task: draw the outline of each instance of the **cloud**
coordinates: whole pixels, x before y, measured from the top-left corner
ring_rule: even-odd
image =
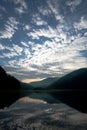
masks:
[[[76,8],[78,6],[81,4],[82,0],[75,0],[71,1],[73,0],[68,0],[66,3],[66,5],[70,7],[71,12],[73,12]]]
[[[11,52],[7,53],[3,53],[3,57],[6,58],[11,58],[17,56],[17,53],[15,52]]]
[[[0,50],[4,50],[5,48],[0,42]]]
[[[29,48],[25,48],[24,51],[25,56],[29,59],[29,58],[33,57],[31,55],[30,49]]]
[[[85,31],[84,36],[87,36],[87,32],[86,33]]]
[[[26,0],[15,0],[13,1],[15,5],[17,5],[17,7],[15,9],[15,11],[21,15],[22,14],[26,12],[28,7],[27,6],[26,2],[24,1]]]
[[[31,26],[26,24],[23,29],[25,30],[23,31],[27,30],[28,32],[31,28]]]
[[[46,7],[40,6],[42,7],[38,7],[38,11],[39,11],[41,15],[46,16],[50,15],[52,13],[50,9],[51,8],[44,6]]]
[[[55,29],[48,25],[49,26],[45,29],[46,28],[38,29],[34,30],[26,34],[33,39],[35,39],[39,40],[41,37],[48,38],[51,40],[54,40],[56,42],[64,42],[65,43],[69,41],[69,39],[73,38],[71,37],[72,38],[68,37],[67,32],[65,32],[63,31],[64,27],[64,26],[65,25],[61,26],[61,23],[60,25],[55,27],[57,28]]]
[[[3,51],[3,53],[1,58],[7,58],[11,59],[13,56],[13,59],[16,55],[18,57],[22,54],[23,48],[15,44],[14,43],[11,47],[9,46],[3,46],[1,43],[0,45],[0,51],[4,50]]]
[[[50,7],[51,13],[52,14],[54,15],[56,20],[60,21],[62,24],[64,16],[59,13],[59,1],[58,0],[54,2],[53,0],[52,1],[48,0],[47,2],[48,4],[49,9]]]
[[[1,44],[1,45],[3,48],[3,50],[12,51],[14,51],[13,47],[11,46],[12,47],[4,45]]]
[[[32,39],[40,39],[38,38],[43,37],[52,38],[56,36],[56,33],[54,29],[51,28],[53,27],[48,26],[48,28],[46,30],[45,28],[34,30],[31,32],[27,33],[28,36],[32,37]]]
[[[50,0],[46,1],[46,5],[44,6],[45,5],[41,6],[36,7],[38,8],[38,13],[35,12],[32,16],[32,22],[36,24],[37,26],[46,25],[46,27],[49,22],[48,20],[51,19],[51,20],[54,19],[57,21],[59,21],[61,24],[63,21],[64,16],[59,13],[59,11],[58,6],[59,8],[58,4],[59,6],[58,1],[54,2],[55,1],[48,1]]]
[[[8,70],[6,71],[10,73],[14,72],[15,74],[15,71],[16,73],[15,68],[17,68],[16,64],[17,66],[17,60],[13,59],[15,60],[9,60],[8,65],[7,65],[4,67],[8,69],[5,70]],[[9,66],[10,66],[10,67],[9,68]]]
[[[66,43],[62,42],[62,45],[59,41],[59,43],[52,41],[46,41],[43,45],[39,44],[30,44],[32,45],[31,47],[33,51],[33,55],[28,47],[22,50],[25,55],[24,59],[22,56],[18,61],[9,61],[9,63],[10,67],[13,63],[13,67],[15,67],[15,65],[20,66],[18,67],[23,68],[22,71],[23,74],[24,72],[24,79],[33,78],[37,77],[38,78],[43,78],[51,76],[56,76],[61,75],[82,67],[85,67],[87,63],[87,60],[85,56],[84,58],[80,51],[87,49],[87,43],[86,45],[87,38],[85,37],[81,37],[79,36],[74,39],[72,43]],[[16,74],[16,76],[20,77],[21,80],[23,80],[23,75],[22,78]],[[19,71],[20,75],[22,74]]]
[[[41,19],[42,18],[38,15],[40,14],[33,14],[32,18],[32,22],[36,24],[38,26],[47,25],[47,22]]]
[[[4,27],[5,29],[1,31],[0,32],[0,38],[3,39],[11,39],[18,28],[19,27],[17,27],[19,23],[18,22],[16,19],[17,18],[11,17],[9,17],[8,20],[4,26],[6,27]]]
[[[46,5],[45,6],[43,1],[43,6],[41,3],[37,5],[37,1],[35,4],[36,8],[35,7],[31,13],[31,6],[29,11],[28,9],[28,5],[25,0],[13,0],[16,13],[14,13],[17,16],[13,17],[9,17],[7,22],[5,23],[4,28],[3,30],[0,30],[0,35],[1,41],[0,48],[0,54],[1,54],[0,58],[4,58],[1,61],[3,60],[9,68],[8,67],[8,72],[10,72],[19,79],[24,80],[22,79],[35,78],[44,78],[52,76],[58,76],[69,72],[82,67],[86,67],[87,65],[87,56],[82,52],[87,49],[87,35],[86,31],[87,27],[87,22],[82,12],[80,15],[77,9],[77,14],[75,15],[69,11],[68,12],[69,7],[70,9],[73,13],[80,4],[81,4],[82,0],[68,0],[63,2],[63,1],[55,0],[57,1],[51,0],[45,1]],[[18,19],[16,12],[17,13],[21,15],[20,20],[24,23],[20,23],[16,20]],[[21,33],[18,35],[18,39],[14,39],[14,35],[17,31]],[[12,72],[11,67],[14,68],[14,72]],[[25,16],[21,14],[25,14],[27,10],[27,14]],[[19,36],[21,36],[20,42],[19,40]],[[18,28],[18,25],[20,25],[20,28]],[[34,5],[31,4],[32,8]],[[30,21],[26,21],[26,19],[28,20]],[[4,43],[5,41],[6,43],[5,45]]]
[[[13,44],[13,48],[15,52],[19,55],[21,55],[21,54],[23,50],[23,48],[15,44]]]
[[[0,50],[3,50],[14,51],[13,47],[11,46],[12,47],[5,45],[4,46],[1,42],[0,44]]]
[[[82,16],[79,22],[75,23],[74,25],[75,29],[79,30],[86,29],[87,29],[87,20]]]
[[[29,47],[28,43],[23,41],[21,41],[21,45],[23,45],[25,47]]]

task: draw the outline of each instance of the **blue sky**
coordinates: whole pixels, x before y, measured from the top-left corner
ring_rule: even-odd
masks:
[[[68,73],[76,69],[82,68],[83,67],[87,67],[87,0],[0,0],[0,64],[6,71],[22,81],[27,81],[27,79],[37,79],[49,77],[59,77],[60,75]]]

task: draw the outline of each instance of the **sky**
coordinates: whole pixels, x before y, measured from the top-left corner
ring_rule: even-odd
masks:
[[[14,76],[21,81],[25,82],[29,82],[30,80],[39,79],[50,77],[58,77],[65,74],[77,69],[85,67],[87,67],[87,0],[0,0],[0,65],[10,74]]]

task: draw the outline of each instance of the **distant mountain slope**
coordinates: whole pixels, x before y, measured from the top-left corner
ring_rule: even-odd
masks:
[[[31,82],[30,84],[31,86],[37,88],[35,87],[41,88],[45,88],[53,83],[59,79],[56,77],[54,78],[50,77],[48,78],[47,78],[43,80],[36,82]]]
[[[57,99],[66,104],[82,112],[83,112],[87,113],[87,68],[83,68],[72,72],[61,78],[54,83],[48,87],[47,88],[52,96]]]
[[[87,89],[87,68],[81,68],[83,69],[79,69],[72,72],[66,75],[59,79],[54,83],[48,86],[48,89]]]
[[[32,89],[32,86],[28,83],[21,82],[20,84],[22,89]]]
[[[9,89],[13,89],[11,90],[15,89],[19,89],[20,87],[20,83],[17,79],[12,76],[7,74],[4,69],[0,66],[0,89],[4,89],[2,90]]]
[[[12,76],[7,74],[4,69],[0,66],[0,108],[8,106],[18,99],[19,98],[21,97],[21,90],[20,83],[17,79]]]

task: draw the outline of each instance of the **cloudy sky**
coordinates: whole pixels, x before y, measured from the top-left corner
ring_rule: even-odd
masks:
[[[27,81],[27,79],[36,79],[50,77],[55,76],[59,76],[61,75],[83,67],[87,67],[87,0],[0,0],[0,64],[6,71],[22,81]]]

